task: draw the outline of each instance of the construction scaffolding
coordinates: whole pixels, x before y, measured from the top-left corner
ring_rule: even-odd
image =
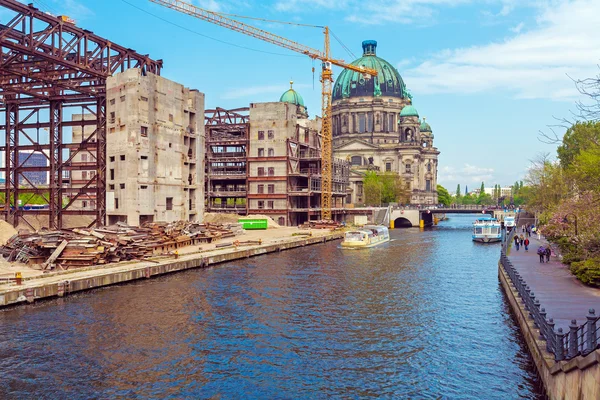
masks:
[[[90,217],[90,225],[104,225],[106,212],[106,77],[133,67],[159,75],[162,67],[162,60],[155,61],[130,49],[120,46],[77,26],[66,16],[54,16],[14,0],[0,0],[0,10],[9,22],[0,25],[0,170],[4,183],[0,201],[1,211],[6,221],[17,227],[22,222],[36,229],[28,218],[42,218],[49,228],[60,229],[63,225],[63,217],[69,215],[86,215]],[[76,209],[73,205],[80,197],[95,200],[95,209]],[[89,171],[88,179],[73,186],[71,181],[71,171]],[[44,154],[46,165],[31,165],[29,154]],[[29,179],[32,172],[47,173],[46,184]],[[79,140],[73,140],[72,127],[78,127],[86,134]],[[86,161],[79,161],[78,153],[87,153]],[[71,117],[85,114],[89,116],[78,119]]]

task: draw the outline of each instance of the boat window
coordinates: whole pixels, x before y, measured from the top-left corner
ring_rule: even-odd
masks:
[[[475,227],[475,232],[476,234],[480,234],[482,233],[482,229],[481,227],[477,227],[476,229]]]
[[[363,239],[363,234],[360,232],[347,232],[345,238],[346,241],[351,242],[358,241],[362,241]]]

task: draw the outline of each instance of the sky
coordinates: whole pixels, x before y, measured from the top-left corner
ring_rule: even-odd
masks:
[[[361,41],[369,39],[378,41],[377,55],[395,65],[413,96],[413,104],[432,127],[439,156],[439,182],[453,192],[458,184],[475,189],[484,181],[488,187],[498,184],[506,186],[524,178],[531,160],[543,153],[555,154],[556,145],[540,142],[540,132],[546,132],[562,118],[572,119],[576,101],[582,99],[572,80],[593,77],[599,74],[600,36],[597,32],[597,17],[600,13],[600,0],[362,0],[187,0],[198,6],[225,13],[318,26],[328,25],[335,35],[332,39],[332,55],[349,62],[362,54]],[[320,87],[317,64],[305,56],[177,12],[145,0],[23,0],[56,15],[69,15],[80,26],[119,44],[164,61],[163,76],[206,93],[206,109],[217,107],[230,108],[244,107],[254,102],[277,101],[293,79],[295,89],[302,95],[311,115],[320,114]],[[317,49],[323,49],[323,31],[319,28],[253,20],[243,20],[260,28]],[[565,128],[558,128],[557,132],[561,137]],[[340,69],[335,67],[334,76],[340,75]],[[0,9],[0,23],[5,21]]]

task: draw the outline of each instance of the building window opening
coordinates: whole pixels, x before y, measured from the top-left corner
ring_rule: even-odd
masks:
[[[264,157],[264,148],[258,148],[258,157]]]
[[[258,201],[258,208],[260,209],[264,209],[264,201]]]
[[[274,169],[274,167],[269,167],[268,170],[268,175],[271,176],[275,176]]]
[[[258,190],[257,190],[259,194],[263,194],[264,192],[264,185],[260,184],[258,186]]]
[[[166,210],[173,210],[173,198],[171,197],[167,197],[166,200]]]
[[[114,169],[110,169],[110,180],[114,180],[115,178],[115,171]]]
[[[365,133],[366,131],[366,117],[364,113],[360,113],[359,116],[359,133]]]
[[[274,130],[268,130],[268,139],[274,139]]]
[[[426,180],[426,191],[431,191],[431,180]]]
[[[115,198],[115,209],[119,209],[119,199],[117,198]]]
[[[392,163],[390,162],[386,162],[385,167],[386,172],[391,172],[392,170]]]
[[[405,166],[405,172],[407,173],[411,173],[411,165],[412,164],[408,163]]]
[[[268,155],[269,157],[273,157],[274,155],[274,150],[273,148],[269,148],[268,151]]]
[[[356,166],[361,166],[362,164],[362,156],[352,156],[351,159],[351,165]]]
[[[148,127],[142,126],[141,127],[140,135],[143,137],[148,137]]]
[[[269,209],[273,209],[274,207],[274,201],[268,201],[267,204]]]
[[[264,138],[264,131],[258,131],[258,140],[264,140],[265,136]]]
[[[125,155],[120,155],[120,159],[121,161],[125,161]]]
[[[265,172],[264,167],[258,167],[258,176],[264,176],[265,174]]]
[[[275,190],[275,185],[273,184],[269,184],[268,187],[268,193],[270,194],[274,194]]]

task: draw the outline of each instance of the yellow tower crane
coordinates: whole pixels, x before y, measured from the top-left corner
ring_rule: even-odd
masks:
[[[180,0],[149,0],[155,3],[206,21],[288,49],[305,55],[313,59],[319,59],[322,63],[322,67],[320,80],[322,84],[322,142],[321,146],[322,160],[321,206],[322,210],[321,218],[325,220],[332,220],[332,179],[333,171],[332,140],[332,127],[331,110],[333,74],[331,69],[332,65],[362,73],[368,77],[378,75],[376,70],[362,66],[357,66],[346,63],[340,59],[333,59],[330,54],[329,28],[324,25],[324,50],[320,51],[233,19],[223,14],[209,11]]]

